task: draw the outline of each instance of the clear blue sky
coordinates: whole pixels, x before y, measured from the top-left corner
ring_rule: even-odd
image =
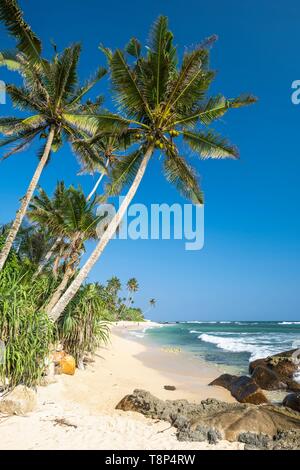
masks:
[[[299,22],[300,5],[298,0],[275,1],[265,0],[217,0],[209,2],[198,0],[157,0],[100,2],[96,0],[52,0],[50,9],[35,0],[20,1],[26,13],[26,18],[44,42],[46,53],[50,51],[49,40],[54,39],[60,50],[71,42],[80,40],[84,44],[80,71],[83,77],[89,76],[97,66],[106,62],[97,48],[100,42],[113,48],[124,46],[133,35],[145,42],[150,25],[159,14],[167,15],[180,50],[214,33],[220,37],[212,51],[212,65],[219,72],[212,91],[232,97],[242,92],[251,92],[260,98],[258,104],[246,109],[232,110],[216,128],[240,148],[240,161],[196,161],[206,198],[205,217],[205,248],[199,252],[185,251],[181,241],[112,241],[90,276],[91,280],[102,281],[115,274],[124,281],[131,276],[137,277],[141,288],[136,302],[144,307],[151,296],[158,300],[157,308],[151,312],[151,318],[164,320],[191,319],[207,320],[242,319],[299,319],[300,282],[299,269],[300,259],[299,186],[300,170],[299,147],[300,107],[291,104],[291,82],[300,78],[299,46],[300,38]],[[18,154],[0,165],[0,219],[3,223],[13,217],[36,164],[35,152],[30,150],[22,154]],[[91,177],[77,177],[78,166],[72,153],[67,148],[55,156],[41,179],[41,185],[51,192],[59,178],[69,183],[81,183],[87,192],[93,183]],[[137,195],[138,202],[185,202],[163,179],[157,163],[153,162]],[[1,49],[10,48],[13,44],[2,27],[0,31]],[[0,70],[0,79],[14,80],[16,76]],[[1,114],[10,115],[10,103],[0,106]],[[104,91],[107,84],[103,82],[98,91]]]

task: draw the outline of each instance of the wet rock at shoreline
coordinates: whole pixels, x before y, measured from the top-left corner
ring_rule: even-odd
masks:
[[[282,405],[292,409],[293,410],[300,412],[300,393],[291,393],[293,394],[288,394],[283,401]]]
[[[272,391],[277,390],[283,390],[287,388],[287,384],[281,381],[278,376],[274,371],[267,367],[259,365],[259,366],[255,367],[252,374],[252,378],[261,389],[266,390]]]
[[[226,403],[213,399],[202,400],[199,404],[190,403],[186,400],[160,400],[144,390],[135,390],[133,394],[125,396],[119,403],[116,408],[125,411],[134,411],[139,412],[148,417],[167,421],[177,429],[177,437],[181,440],[207,440],[213,442],[222,438],[231,441],[239,441],[241,435],[245,439],[245,433],[258,436],[264,435],[269,437],[271,441],[275,439],[277,448],[281,446],[280,438],[276,438],[279,432],[284,433],[291,432],[294,440],[296,435],[300,435],[300,413],[285,408],[267,404],[258,406],[250,404],[234,403]],[[257,447],[262,446],[262,438],[257,438],[261,444],[255,444],[256,440],[252,435],[247,445],[253,445]],[[290,436],[289,442],[285,442],[282,446],[292,446]]]
[[[294,374],[298,369],[298,365],[295,360],[295,354],[298,350],[295,349],[283,352],[265,358],[256,360],[251,362],[249,366],[249,372],[253,375],[258,367],[266,369],[270,371],[274,374],[277,379],[279,384],[286,384],[289,390],[293,390],[297,388],[297,384],[294,380]],[[265,385],[269,386],[269,383],[266,378],[266,373],[260,377],[260,373],[256,373],[256,383],[263,389]],[[272,381],[273,385],[276,382]],[[270,390],[270,387],[265,389]]]
[[[31,389],[23,385],[19,385],[14,389],[0,401],[0,412],[4,414],[13,415],[24,415],[35,410],[37,406],[37,402],[36,393]]]
[[[260,388],[255,381],[251,378],[247,376],[243,376],[239,377],[233,375],[227,374],[223,374],[208,385],[213,386],[220,386],[225,388],[230,391],[230,392],[234,398],[241,403],[249,403],[259,405],[257,404],[268,403],[268,400]]]

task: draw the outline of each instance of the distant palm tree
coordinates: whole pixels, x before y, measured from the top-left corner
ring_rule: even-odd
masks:
[[[132,294],[137,292],[139,288],[138,282],[136,278],[132,278],[130,279],[129,279],[126,285],[128,292]],[[128,296],[127,300],[128,308],[130,304],[133,303],[133,294],[130,298],[130,296]]]
[[[227,110],[252,103],[256,100],[250,96],[228,99],[220,95],[207,99],[206,94],[215,74],[209,68],[209,46],[216,38],[211,38],[190,52],[186,51],[180,69],[177,65],[177,51],[173,44],[173,35],[168,29],[167,18],[159,17],[151,31],[150,42],[143,57],[140,42],[133,38],[125,50],[130,57],[130,61],[121,50],[112,51],[101,47],[108,59],[113,87],[117,103],[123,115],[97,115],[97,124],[103,126],[104,122],[115,128],[126,130],[133,133],[140,144],[136,150],[119,161],[112,170],[112,182],[107,188],[107,195],[116,195],[126,183],[132,184],[117,213],[112,219],[98,244],[89,258],[79,272],[51,313],[52,318],[58,318],[78,290],[101,255],[107,244],[116,231],[141,182],[149,162],[157,147],[164,156],[164,173],[167,180],[175,185],[183,195],[198,204],[203,204],[203,194],[198,184],[196,173],[179,151],[176,138],[180,138],[191,150],[202,158],[238,158],[238,150],[212,130],[202,130],[201,126],[207,127],[211,122],[224,115]]]
[[[0,0],[0,20],[4,22],[10,34],[18,41],[17,49],[14,53],[6,52],[0,52],[0,65],[19,72],[23,76],[24,85],[19,87],[12,85],[7,85],[6,90],[16,108],[30,112],[31,116],[24,118],[8,117],[0,118],[0,132],[6,136],[0,141],[0,147],[10,144],[14,145],[3,158],[7,157],[26,148],[36,138],[41,138],[45,141],[39,153],[39,162],[9,232],[5,243],[0,254],[0,270],[2,269],[12,246],[44,167],[49,160],[51,150],[56,151],[67,141],[71,142],[86,134],[86,112],[91,113],[91,103],[82,104],[82,99],[106,72],[102,67],[98,70],[95,77],[82,87],[78,87],[77,67],[81,49],[79,43],[67,48],[60,54],[55,53],[51,63],[41,57],[42,46],[40,41],[23,19],[22,13],[15,0]]]

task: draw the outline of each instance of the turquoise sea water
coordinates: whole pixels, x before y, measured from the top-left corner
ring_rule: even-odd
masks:
[[[290,322],[286,321],[278,322],[206,322],[194,321],[163,325],[159,328],[147,328],[142,332],[132,333],[162,347],[178,347],[182,350],[191,353],[197,358],[214,363],[229,369],[245,373],[248,371],[249,361],[294,348],[300,348],[300,322]]]

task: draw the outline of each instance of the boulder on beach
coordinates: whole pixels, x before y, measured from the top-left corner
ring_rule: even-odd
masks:
[[[268,403],[268,400],[260,388],[255,381],[251,378],[247,376],[243,376],[239,377],[233,375],[227,374],[223,374],[208,385],[215,386],[220,386],[225,388],[230,391],[230,392],[235,399],[241,403],[249,403],[258,405],[264,403]]]
[[[276,373],[271,369],[267,367],[259,365],[259,366],[255,367],[252,374],[252,378],[261,389],[271,391],[285,389],[287,388],[287,384],[281,381]]]
[[[249,372],[253,375],[258,367],[266,369],[274,373],[277,379],[279,384],[285,384],[289,390],[297,390],[297,384],[294,380],[295,373],[298,369],[298,362],[296,361],[297,349],[293,349],[288,351],[282,352],[269,357],[255,360],[250,363],[249,368]],[[270,387],[268,380],[266,380],[266,373],[264,374],[257,373],[255,380],[258,385],[263,389],[265,385]],[[265,388],[268,390],[274,390],[274,388]],[[276,383],[272,380],[273,385]]]
[[[283,406],[285,406],[294,410],[300,412],[300,393],[291,393],[286,396],[283,401]]]
[[[269,436],[271,446],[273,439],[277,438],[276,445],[280,447],[280,432],[285,440],[288,433],[300,435],[300,413],[278,406],[268,404],[257,406],[251,404],[231,403],[226,403],[213,399],[202,400],[199,404],[190,403],[186,400],[161,400],[143,390],[134,390],[133,394],[125,396],[118,404],[116,408],[125,411],[135,411],[152,418],[166,420],[177,429],[177,437],[181,440],[196,441],[207,440],[212,443],[219,439],[226,439],[230,441],[239,441],[240,436],[251,433],[251,443],[260,442],[269,442],[267,438],[261,439],[252,436]],[[283,448],[289,444],[281,444]]]
[[[37,406],[37,402],[36,393],[31,389],[23,385],[19,385],[14,389],[0,401],[0,412],[5,414],[12,415],[24,415],[35,410]]]

